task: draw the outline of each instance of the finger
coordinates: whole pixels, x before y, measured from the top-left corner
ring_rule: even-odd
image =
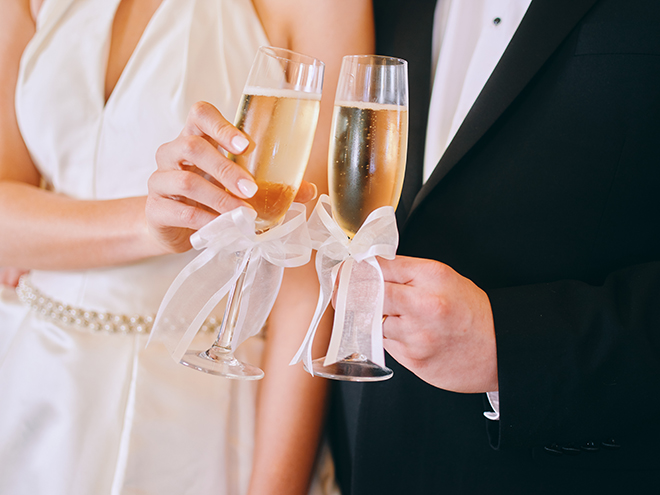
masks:
[[[299,203],[306,203],[312,201],[316,198],[318,194],[318,190],[315,184],[303,180],[294,200]]]
[[[159,165],[159,170],[177,170],[194,167],[209,175],[225,187],[233,194],[241,198],[248,198],[253,196],[258,188],[251,175],[244,169],[230,160],[221,153],[210,143],[202,137],[194,135],[181,136],[174,141],[160,147],[157,152],[156,159]]]
[[[415,298],[414,297],[415,290],[408,286],[389,282],[385,282],[384,289],[383,314],[389,317],[396,317],[410,311],[410,300]]]
[[[224,117],[219,110],[209,103],[201,101],[194,104],[189,112],[183,134],[189,134],[201,136],[208,136],[220,146],[231,153],[240,154],[245,151],[250,143],[249,139],[239,130],[228,121]]]
[[[5,285],[13,288],[17,287],[21,276],[29,272],[28,271],[20,269],[9,267],[0,268],[0,285]]]
[[[383,325],[384,335],[388,338],[406,342],[419,336],[419,330],[430,321],[439,321],[442,304],[440,299],[432,294],[429,294],[424,290],[408,285],[385,282],[383,313],[388,316]],[[414,332],[406,332],[406,328],[416,328]]]
[[[217,218],[217,214],[208,211],[193,204],[164,197],[150,197],[147,204],[149,209],[149,219],[152,224],[164,227],[174,227],[188,229],[195,231],[200,229],[211,221]]]
[[[218,213],[224,213],[232,210],[240,206],[250,207],[250,205],[210,182],[195,172],[182,170],[170,170],[170,171],[154,173],[149,179],[148,183],[150,194],[166,198],[181,197],[204,206]]]
[[[401,358],[405,353],[405,345],[395,339],[389,337],[384,339],[383,345],[384,349],[401,364]]]
[[[383,273],[384,280],[388,282],[409,285],[417,287],[422,287],[426,285],[431,281],[435,283],[440,283],[453,271],[448,266],[434,260],[420,258],[401,256],[396,256],[394,260],[389,260],[381,258],[377,258]]]
[[[399,316],[388,316],[382,326],[383,332],[384,345],[395,343],[400,344],[406,342],[407,333],[406,332],[406,318]]]
[[[383,314],[393,315],[413,319],[430,319],[432,320],[442,318],[450,312],[455,304],[448,298],[444,292],[436,292],[433,288],[427,287],[422,288],[404,284],[400,284],[385,282],[385,293],[383,309]]]
[[[415,264],[410,260],[417,260],[417,258],[411,258],[403,256],[396,256],[394,260],[389,260],[382,258],[377,258],[383,274],[384,280],[388,282],[402,284],[411,284],[416,273]]]
[[[395,323],[395,319],[399,318],[398,317],[394,315],[392,315],[384,314],[382,318],[382,322],[381,324],[383,333],[383,337],[384,339],[388,338],[388,333]],[[390,323],[386,323],[389,321],[390,319]]]

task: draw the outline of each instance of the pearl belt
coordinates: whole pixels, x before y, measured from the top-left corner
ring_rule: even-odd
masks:
[[[54,300],[43,294],[29,283],[24,275],[20,280],[16,291],[19,299],[41,317],[52,322],[82,330],[97,332],[129,334],[129,333],[148,334],[151,330],[155,315],[126,315],[107,312],[96,312],[70,306]],[[218,332],[221,323],[214,317],[209,317],[201,327],[201,331]]]

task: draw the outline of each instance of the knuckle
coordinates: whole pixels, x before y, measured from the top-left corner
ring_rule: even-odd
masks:
[[[149,176],[147,180],[148,197],[149,196],[150,198],[152,194],[154,194],[156,189],[158,180],[157,173],[158,172],[155,172]]]
[[[222,213],[229,211],[233,209],[237,206],[235,203],[235,198],[224,191],[220,191],[220,192],[217,196],[214,204],[214,208],[217,212]]]
[[[232,182],[235,177],[235,172],[234,167],[236,166],[234,163],[223,157],[222,157],[214,163],[214,168],[213,175],[219,182],[225,186],[227,186]]]
[[[191,227],[195,225],[197,220],[199,216],[199,212],[195,207],[183,204],[178,212],[178,220],[181,222],[180,225]]]
[[[430,261],[427,266],[424,267],[424,269],[431,277],[442,279],[446,278],[449,273],[449,267],[442,263],[434,261]]]
[[[430,318],[437,319],[445,318],[450,313],[450,303],[444,298],[429,294],[419,298],[416,300],[417,310],[418,314],[429,315]]]
[[[448,299],[439,297],[434,297],[429,303],[429,310],[439,319],[445,319],[451,314],[452,310],[452,304]]]
[[[221,121],[215,121],[212,127],[213,137],[219,142],[224,143],[229,143],[234,134],[234,127],[227,122]]]
[[[189,112],[189,116],[194,120],[202,117],[208,112],[208,108],[210,104],[204,101],[196,101],[191,107]]]
[[[194,189],[195,183],[195,174],[188,172],[182,172],[177,175],[176,181],[178,191],[182,193],[186,196]]]
[[[408,347],[409,356],[413,359],[421,362],[435,355],[438,341],[438,335],[433,331],[429,329],[423,329],[423,330],[416,332],[411,343]]]
[[[155,206],[154,205],[154,199],[151,195],[151,194],[147,196],[145,203],[145,212],[148,223],[151,220]]]
[[[162,165],[161,164],[166,158],[168,154],[170,143],[164,143],[158,147],[155,154],[155,158],[158,166]]]
[[[184,157],[193,157],[199,152],[200,144],[198,136],[192,135],[182,136],[180,143],[181,148],[181,152]]]

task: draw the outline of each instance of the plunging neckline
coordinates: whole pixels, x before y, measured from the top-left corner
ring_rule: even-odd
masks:
[[[115,94],[125,84],[124,81],[130,74],[135,59],[148,36],[154,22],[159,13],[168,0],[161,0],[144,27],[129,57],[127,59],[106,99],[107,87],[107,81],[114,30],[117,13],[123,0],[116,0],[114,7],[114,13],[105,37],[106,55],[104,66],[104,70],[101,76],[101,98],[103,110],[107,109],[112,102],[117,98]]]

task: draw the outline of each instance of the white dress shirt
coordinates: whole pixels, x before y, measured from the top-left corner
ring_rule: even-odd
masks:
[[[432,71],[433,78],[427,132],[424,167],[424,182],[430,176],[487,81],[513,36],[532,0],[438,0],[434,21]]]
[[[423,178],[427,180],[458,130],[511,40],[532,0],[438,0],[435,12],[433,36],[432,67],[432,90],[426,138]],[[487,419],[499,420],[499,393],[490,391],[487,395],[494,412],[484,412]]]

